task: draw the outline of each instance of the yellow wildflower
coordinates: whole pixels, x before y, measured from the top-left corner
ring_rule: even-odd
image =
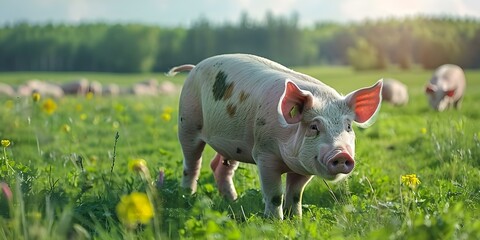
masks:
[[[14,101],[12,100],[7,100],[5,103],[5,108],[9,110],[13,108],[14,106]]]
[[[42,108],[43,106],[43,109],[46,113],[51,115],[52,114],[54,113],[57,108],[57,105],[53,99],[50,98],[48,99],[44,102]]]
[[[163,112],[161,116],[162,120],[163,120],[167,122],[171,120],[171,114],[169,113],[164,112],[164,114]]]
[[[118,129],[120,127],[120,123],[118,121],[114,121],[113,123],[112,121],[112,126],[114,129]]]
[[[71,131],[71,127],[67,124],[63,124],[65,125],[62,125],[62,131],[67,132],[65,133],[69,133]]]
[[[5,148],[9,146],[10,144],[10,140],[4,139],[2,140],[1,141],[1,145]]]
[[[32,93],[32,98],[34,102],[38,102],[41,98],[41,96],[39,92],[36,92]]]
[[[409,174],[411,175],[407,175],[401,176],[401,182],[409,187],[413,189],[417,187],[421,182],[420,181],[417,177],[416,174]]]
[[[87,100],[89,100],[93,98],[94,94],[93,92],[88,92],[88,94],[87,92],[85,96]]]
[[[422,134],[426,134],[427,133],[427,129],[425,128],[421,128],[420,130]]]
[[[76,103],[75,108],[77,112],[81,112],[83,110],[83,106],[81,104],[77,104]]]
[[[136,159],[129,161],[128,166],[128,167],[131,171],[138,172],[144,172],[148,170],[147,167],[147,162],[143,159]]]
[[[85,120],[87,119],[87,114],[83,113],[80,115],[80,120],[84,121]]]
[[[150,221],[154,214],[152,205],[148,198],[148,196],[144,193],[134,192],[129,195],[122,196],[120,202],[117,204],[116,209],[117,215],[120,221],[124,224],[128,226],[134,226],[139,223],[146,224]]]

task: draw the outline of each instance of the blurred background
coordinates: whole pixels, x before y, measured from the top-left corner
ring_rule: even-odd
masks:
[[[331,1],[323,0],[268,0],[264,1],[244,0],[200,0],[196,1],[176,0],[70,0],[0,0],[0,71],[84,71],[107,72],[161,72],[179,64],[190,63],[195,64],[207,57],[218,54],[239,52],[260,55],[289,66],[328,65],[350,65],[357,70],[396,68],[406,69],[415,68],[433,69],[444,63],[454,63],[466,68],[480,68],[480,0],[404,0],[400,1],[366,0],[362,1],[350,0]]]

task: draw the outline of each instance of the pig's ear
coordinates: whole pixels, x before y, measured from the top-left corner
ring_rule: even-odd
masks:
[[[312,107],[313,101],[313,95],[309,91],[301,90],[295,83],[288,79],[285,82],[285,88],[278,105],[278,111],[280,115],[278,120],[284,125],[297,123],[301,121],[303,117],[304,111]]]
[[[449,90],[444,93],[449,97],[453,97],[455,93],[455,90]]]
[[[365,128],[370,126],[374,121],[376,115],[380,108],[382,98],[381,94],[383,85],[383,80],[381,79],[374,85],[370,87],[360,89],[353,92],[347,95],[346,98],[347,105],[354,111],[355,115],[355,121],[360,127]]]
[[[428,94],[430,94],[434,92],[435,90],[432,84],[428,84],[425,89],[425,92]]]

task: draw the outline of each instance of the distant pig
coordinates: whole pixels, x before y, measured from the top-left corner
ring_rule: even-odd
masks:
[[[407,87],[406,85],[397,80],[391,79],[385,79],[384,82],[382,90],[382,100],[390,103],[396,106],[406,105],[407,104],[409,99]]]
[[[452,106],[459,110],[463,98],[466,84],[465,76],[463,70],[459,66],[451,64],[445,64],[436,69],[432,77],[428,83],[425,90],[427,95],[430,106],[434,109],[438,111],[444,111]]]
[[[88,92],[90,84],[88,80],[83,78],[82,79],[76,80],[62,84],[61,87],[65,93],[65,94],[69,94],[84,95]]]
[[[184,157],[184,165],[182,186],[196,192],[204,147],[208,143],[217,153],[210,164],[218,188],[221,194],[232,200],[238,198],[232,179],[239,162],[256,164],[259,172],[266,216],[283,219],[284,211],[289,215],[302,215],[301,201],[304,188],[315,174],[329,180],[340,180],[353,171],[355,163],[355,136],[352,125],[354,121],[362,127],[369,127],[380,107],[382,84],[381,80],[371,87],[360,89],[343,96],[332,88],[309,76],[289,69],[279,64],[257,56],[241,54],[215,56],[202,61],[197,65],[183,65],[170,70],[170,75],[183,71],[191,70],[181,92],[179,105],[178,134]],[[281,176],[286,173],[286,188],[284,201]]]
[[[15,95],[15,91],[13,87],[9,85],[4,83],[0,83],[0,96],[7,96],[11,97]]]

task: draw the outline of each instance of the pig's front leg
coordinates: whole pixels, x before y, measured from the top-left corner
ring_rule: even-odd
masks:
[[[261,187],[265,204],[265,209],[264,213],[266,217],[276,218],[283,219],[283,212],[282,208],[283,198],[281,176],[281,172],[276,165],[277,159],[273,158],[269,158],[267,159],[263,158],[257,161],[261,183]]]
[[[301,209],[303,191],[307,183],[311,180],[313,176],[306,176],[291,172],[287,173],[286,182],[286,190],[285,205],[284,209],[287,216],[297,216],[302,217],[302,207]]]

